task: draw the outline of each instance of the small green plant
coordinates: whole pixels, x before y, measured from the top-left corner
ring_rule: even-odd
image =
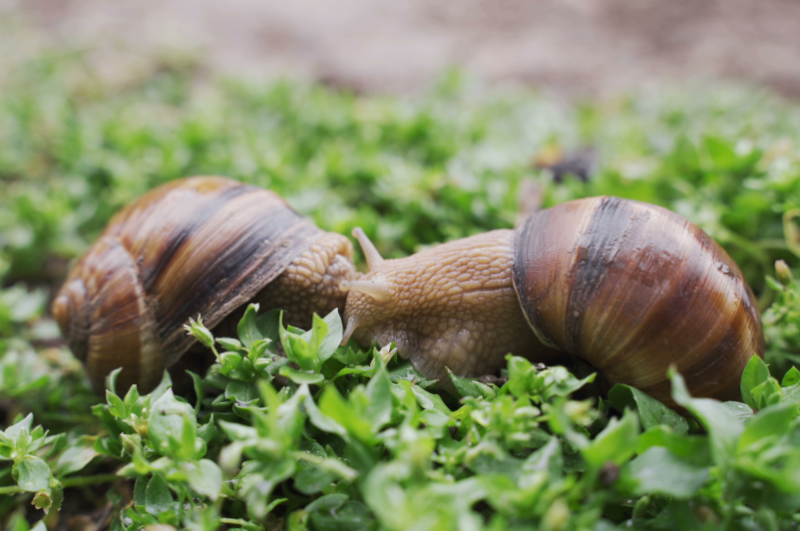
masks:
[[[116,494],[112,529],[139,529],[158,525],[192,529],[287,527],[294,529],[455,529],[498,528],[595,529],[622,525],[636,529],[696,529],[712,523],[725,528],[792,527],[800,504],[800,453],[794,441],[800,422],[800,373],[793,367],[779,384],[761,359],[753,356],[742,377],[743,403],[691,398],[679,374],[672,375],[673,398],[686,412],[683,416],[630,386],[617,385],[610,390],[607,403],[572,398],[595,377],[577,378],[563,367],[538,368],[523,358],[508,356],[507,381],[500,387],[452,375],[460,399],[438,393],[388,346],[367,352],[352,346],[339,346],[343,331],[337,311],[324,318],[315,316],[310,331],[282,326],[280,312],[257,313],[259,307],[251,304],[238,326],[239,338],[215,338],[199,319],[187,325],[188,332],[214,351],[217,361],[203,378],[194,374],[194,403],[175,396],[168,374],[156,390],[141,396],[135,386],[121,396],[116,392],[116,372],[109,377],[105,402],[92,408],[101,428],[93,435],[61,434],[50,436],[28,416],[0,433],[0,460],[11,462],[6,471],[16,484],[0,488],[2,494],[31,493],[34,506],[52,514],[61,506],[64,488],[99,483],[133,484],[131,502]]]

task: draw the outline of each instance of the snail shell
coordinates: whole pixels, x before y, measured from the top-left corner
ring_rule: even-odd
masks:
[[[626,383],[670,404],[670,385],[666,376],[669,366],[675,365],[694,395],[729,400],[738,399],[741,374],[752,354],[764,355],[764,343],[761,322],[753,294],[735,263],[719,245],[694,224],[666,209],[645,203],[606,196],[573,201],[534,214],[515,233],[514,283],[527,320],[541,341],[587,361],[613,383]]]
[[[192,317],[202,316],[207,327],[212,328],[254,299],[268,308],[296,304],[299,309],[309,305],[321,312],[344,304],[344,294],[338,292],[338,278],[346,278],[353,272],[351,242],[340,235],[325,233],[289,207],[278,195],[260,188],[220,177],[197,177],[170,182],[147,193],[115,215],[94,245],[74,266],[53,305],[53,312],[74,354],[85,363],[89,377],[99,389],[108,372],[123,367],[117,383],[123,388],[136,382],[144,393],[159,384],[164,370],[176,362],[195,340],[181,327]]]

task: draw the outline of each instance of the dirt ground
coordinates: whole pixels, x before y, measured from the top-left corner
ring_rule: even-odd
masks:
[[[800,0],[300,0],[139,0],[132,2],[97,0],[0,0],[0,12],[31,24],[50,43],[70,43],[111,51],[121,48],[200,47],[212,68],[219,72],[262,77],[285,76],[317,79],[367,92],[409,93],[422,89],[447,66],[458,65],[490,81],[519,81],[584,95],[636,90],[647,84],[724,77],[766,83],[791,96],[800,98]]]

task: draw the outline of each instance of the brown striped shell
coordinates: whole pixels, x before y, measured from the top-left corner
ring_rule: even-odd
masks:
[[[534,214],[515,233],[514,283],[528,321],[541,341],[589,362],[612,383],[627,383],[666,403],[672,404],[667,371],[671,364],[683,375],[692,394],[726,400],[739,399],[740,374],[752,354],[764,355],[763,332],[755,300],[740,271],[724,250],[698,227],[669,210],[641,202],[599,196],[570,202]]]
[[[143,392],[152,389],[160,380],[164,370],[175,362],[194,341],[181,326],[201,314],[207,327],[212,328],[236,309],[248,302],[316,241],[327,235],[309,220],[300,216],[274,193],[225,178],[197,177],[170,182],[149,192],[116,214],[98,240],[73,268],[53,305],[53,312],[74,354],[84,362],[91,380],[100,388],[106,375],[115,368],[123,368],[118,382],[124,391],[128,384],[137,383]],[[349,249],[351,244],[343,237],[333,234]]]

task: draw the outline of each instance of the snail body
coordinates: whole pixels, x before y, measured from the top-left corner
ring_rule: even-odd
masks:
[[[382,346],[394,341],[400,355],[411,360],[416,369],[431,379],[447,380],[447,370],[462,376],[479,376],[494,373],[505,364],[505,354],[512,353],[540,362],[552,362],[560,353],[543,345],[529,326],[520,310],[513,282],[513,231],[497,230],[435,246],[403,259],[383,260],[361,230],[356,232],[367,257],[370,272],[363,279],[343,283],[349,290],[346,308],[345,340],[351,336],[359,343],[365,345],[375,342]]]
[[[763,331],[754,298],[740,271],[724,250],[700,229],[675,213],[650,204],[610,197],[598,197],[573,201],[536,213],[517,229],[493,232],[440,245],[404,259],[382,261],[373,256],[368,274],[356,283],[384,296],[377,297],[351,289],[346,305],[347,332],[361,343],[396,341],[399,353],[409,357],[423,373],[432,378],[446,378],[445,365],[456,374],[474,375],[497,370],[508,352],[547,362],[555,353],[542,351],[529,337],[532,330],[541,344],[587,361],[611,383],[631,384],[665,403],[672,404],[667,371],[672,364],[683,374],[693,394],[728,400],[738,399],[740,376],[751,355],[764,353]],[[364,249],[374,249],[361,232],[356,234]],[[528,349],[514,348],[517,342]]]
[[[341,235],[323,232],[309,220],[299,215],[274,193],[225,178],[199,177],[169,182],[144,195],[115,215],[92,247],[73,268],[53,304],[53,313],[74,355],[82,360],[92,381],[99,389],[110,370],[123,367],[117,383],[121,388],[136,383],[144,393],[159,384],[164,370],[176,362],[191,346],[195,338],[186,335],[182,325],[200,314],[209,328],[241,315],[248,302],[260,302],[265,308],[284,307],[301,325],[314,311],[323,312],[343,305],[346,295],[338,289],[339,282],[354,273],[351,242]]]

